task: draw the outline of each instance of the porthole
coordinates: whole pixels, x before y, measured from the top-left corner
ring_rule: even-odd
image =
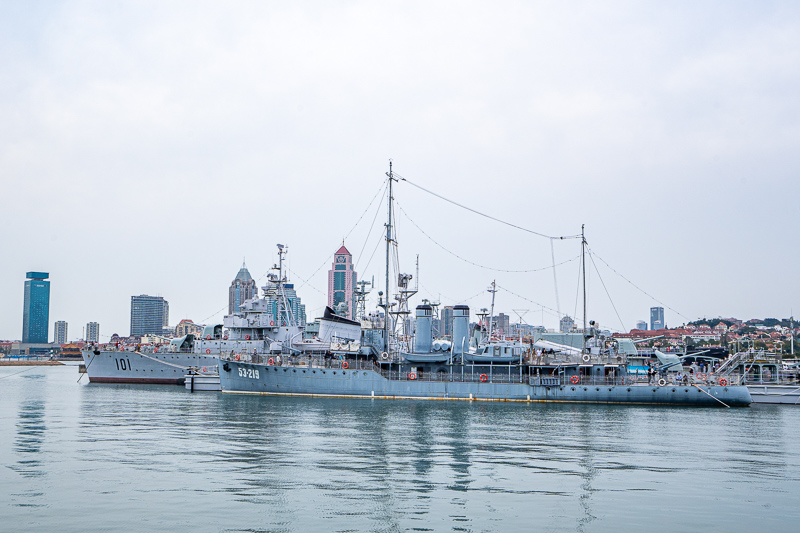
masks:
[[[573,387],[570,389],[573,391],[575,391],[575,388]]]

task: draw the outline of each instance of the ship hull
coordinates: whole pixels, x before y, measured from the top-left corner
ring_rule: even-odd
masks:
[[[787,385],[771,384],[761,384],[757,385],[746,385],[751,395],[753,403],[766,404],[800,405],[800,384]]]
[[[97,353],[90,351],[83,351],[83,357],[89,382],[97,383],[158,384],[184,384],[187,368],[203,368],[216,370],[219,359],[213,356],[193,353],[151,353],[143,354],[138,352],[118,351],[101,351]]]
[[[554,402],[713,406],[748,406],[751,402],[750,394],[745,386],[690,386],[686,387],[645,385],[534,384],[522,382],[492,382],[479,377],[477,381],[426,381],[407,379],[388,379],[373,369],[350,370],[310,367],[281,367],[232,361],[227,361],[220,367],[220,385],[223,393],[274,395],[344,397],[401,399],[542,402]]]

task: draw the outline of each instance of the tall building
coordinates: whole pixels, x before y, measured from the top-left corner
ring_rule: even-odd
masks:
[[[332,268],[328,274],[328,306],[335,310],[338,304],[345,302],[347,305],[347,318],[354,319],[356,303],[354,292],[357,280],[357,274],[353,269],[352,256],[343,244],[335,253]]]
[[[257,297],[257,288],[256,283],[251,276],[244,262],[237,275],[232,282],[229,291],[229,307],[228,314],[233,314],[239,310],[239,306],[249,299]]]
[[[68,336],[67,329],[68,331],[68,325],[66,321],[56,321],[54,328],[54,342],[58,344],[66,344]]]
[[[164,329],[168,327],[169,316],[169,304],[163,297],[157,296],[140,295],[131,297],[131,316],[130,335],[158,334],[159,335],[163,334]]]
[[[640,320],[636,322],[636,329],[641,330],[647,330],[647,328],[648,326],[646,321]]]
[[[23,327],[22,343],[47,343],[49,327],[49,302],[50,290],[49,273],[43,272],[27,272],[24,291]]]
[[[85,340],[88,342],[99,342],[99,323],[95,322],[88,322],[86,326],[86,336]]]
[[[510,334],[510,316],[500,312],[497,316],[493,317],[494,331],[505,336]]]
[[[664,315],[664,307],[652,307],[650,310],[650,320],[651,330],[656,330],[665,328]]]
[[[284,310],[283,300],[284,294],[288,305],[288,309],[296,324],[302,326],[306,326],[306,318],[305,305],[301,303],[301,299],[297,294],[293,284],[289,283],[284,283],[283,294],[280,290],[277,283],[269,283],[267,286],[263,287],[264,295],[269,310],[276,318],[278,325],[282,326],[287,325],[286,316]]]
[[[574,328],[575,323],[573,319],[566,314],[560,321],[560,332],[564,333],[571,332]]]
[[[452,338],[453,332],[453,306],[446,306],[441,309],[440,315],[440,336]]]

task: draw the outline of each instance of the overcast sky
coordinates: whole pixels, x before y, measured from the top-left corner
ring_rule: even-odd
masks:
[[[169,301],[171,326],[184,318],[206,322],[220,321],[227,308],[227,289],[244,259],[260,287],[275,259],[276,243],[288,244],[291,275],[312,319],[323,311],[331,255],[343,241],[354,255],[360,277],[383,279],[384,253],[380,239],[386,204],[370,203],[384,185],[390,157],[395,171],[412,182],[480,212],[549,236],[576,235],[583,224],[594,261],[588,261],[589,317],[614,330],[629,329],[663,303],[670,327],[704,316],[785,317],[800,309],[797,244],[800,138],[800,9],[798,2],[430,2],[5,2],[0,3],[0,174],[1,185],[0,338],[21,339],[25,271],[48,271],[51,277],[50,338],[55,320],[66,320],[73,340],[88,321],[100,322],[101,337],[129,333],[131,295],[162,295]],[[552,241],[485,219],[402,182],[395,185],[400,267],[413,274],[419,253],[421,297],[488,308],[488,284],[497,279],[497,311],[556,328],[559,312],[580,316],[578,240]]]

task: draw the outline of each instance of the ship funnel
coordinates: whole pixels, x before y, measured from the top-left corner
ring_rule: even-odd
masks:
[[[432,344],[432,307],[429,305],[419,305],[416,309],[416,321],[415,340],[414,353],[430,353]]]
[[[469,320],[470,310],[468,306],[464,305],[457,305],[453,307],[453,332],[452,339],[453,353],[459,355],[468,350],[469,346],[468,332],[469,328]]]

